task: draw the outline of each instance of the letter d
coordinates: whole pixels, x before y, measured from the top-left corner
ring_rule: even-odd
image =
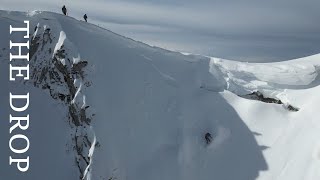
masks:
[[[29,104],[29,93],[26,95],[12,95],[10,92],[10,105],[12,109],[13,110],[17,112],[21,112],[26,110],[28,108]],[[26,104],[22,107],[17,107],[13,105],[13,100],[16,99],[26,99]]]

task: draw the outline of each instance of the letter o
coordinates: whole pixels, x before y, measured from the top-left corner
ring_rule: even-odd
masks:
[[[24,152],[28,151],[30,144],[29,139],[24,135],[18,134],[16,135],[15,135],[11,137],[9,142],[9,146],[12,152],[19,154],[26,153]],[[12,141],[16,139],[22,139],[26,140],[27,144],[27,145],[24,149],[18,150],[12,147]]]

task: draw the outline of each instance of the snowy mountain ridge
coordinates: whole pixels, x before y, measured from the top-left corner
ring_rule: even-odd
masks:
[[[34,171],[25,176],[30,179],[38,179],[42,177],[49,179],[84,179],[89,180],[112,179],[159,179],[204,180],[208,179],[231,180],[237,179],[250,180],[288,179],[293,180],[317,180],[320,176],[320,144],[317,139],[320,134],[320,125],[317,107],[320,101],[319,88],[319,76],[320,54],[304,58],[278,63],[245,63],[204,56],[173,52],[143,44],[121,36],[96,26],[64,16],[48,12],[33,12],[25,13],[0,11],[1,28],[0,32],[3,40],[0,44],[1,72],[7,72],[6,62],[8,58],[7,37],[9,24],[20,24],[26,19],[30,19],[31,27],[35,27],[31,40],[30,61],[32,80],[26,85],[15,85],[33,90],[35,101],[34,108],[41,108],[40,104],[46,102],[50,106],[50,110],[62,115],[58,117],[44,115],[47,123],[54,122],[58,125],[43,136],[58,143],[47,148],[36,142],[43,151],[53,154],[47,159],[52,162],[39,172],[36,168],[42,159],[35,160]],[[203,137],[206,132],[210,132],[214,138],[213,142],[207,146]],[[9,170],[5,178],[20,178]],[[1,77],[1,84],[6,84],[7,78]],[[290,111],[287,106],[295,107],[298,111]],[[6,93],[1,91],[1,99],[5,99]],[[51,172],[56,168],[57,174]],[[36,149],[32,152],[37,156]]]

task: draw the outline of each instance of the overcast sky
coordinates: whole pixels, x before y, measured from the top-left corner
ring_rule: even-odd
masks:
[[[34,10],[47,10],[61,13],[61,5],[66,5],[70,15],[80,20],[86,12],[90,22],[97,24],[118,33],[149,44],[173,50],[213,56],[236,60],[262,62],[266,60],[279,61],[320,53],[320,0],[267,0],[263,1],[253,0],[0,0],[0,9],[29,11]]]

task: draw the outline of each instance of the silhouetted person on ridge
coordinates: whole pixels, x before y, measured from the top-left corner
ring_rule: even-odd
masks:
[[[67,15],[67,10],[65,6],[65,4],[62,8],[62,11],[64,15]]]
[[[83,16],[83,17],[86,22],[87,22],[87,18],[88,18],[86,14]]]
[[[212,140],[213,139],[211,134],[210,133],[206,133],[205,135],[205,139],[207,144],[210,144]]]

